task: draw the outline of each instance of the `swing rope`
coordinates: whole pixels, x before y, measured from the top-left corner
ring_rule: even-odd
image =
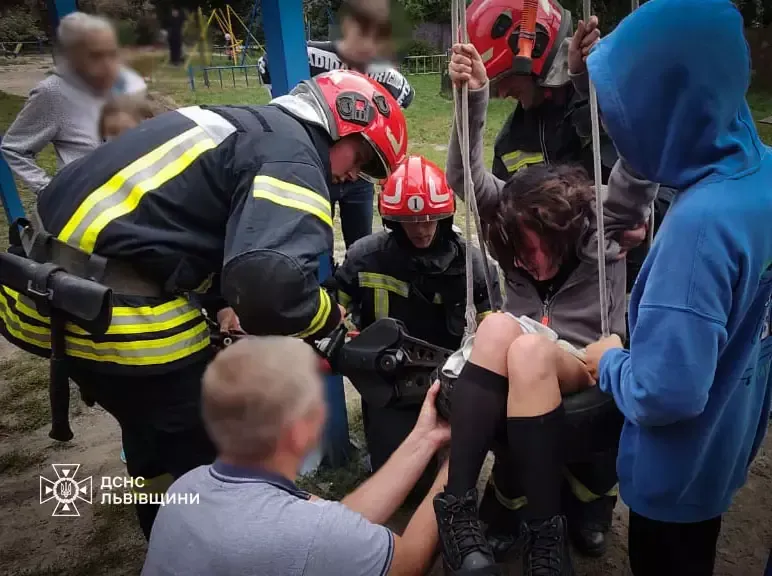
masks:
[[[496,304],[498,300],[494,298],[493,284],[474,187],[472,180],[470,161],[470,147],[468,103],[468,86],[465,82],[460,88],[454,85],[453,90],[455,117],[462,160],[464,177],[465,221],[465,235],[467,242],[465,269],[466,273],[466,285],[465,338],[475,333],[477,326],[477,312],[474,300],[474,279],[472,245],[472,222],[474,222],[482,255],[484,275],[488,297],[492,311],[496,311]],[[466,6],[464,0],[452,0],[452,28],[457,41],[468,44],[468,35],[466,19]]]
[[[600,125],[599,121],[597,95],[594,84],[590,81],[590,106],[592,130],[592,138],[594,170],[596,206],[597,246],[598,274],[600,302],[602,337],[610,336],[608,300],[608,287],[606,279],[606,248],[604,214],[603,206],[604,200],[602,181],[602,169],[600,149]],[[589,22],[591,15],[591,0],[583,0],[583,12],[585,22]]]

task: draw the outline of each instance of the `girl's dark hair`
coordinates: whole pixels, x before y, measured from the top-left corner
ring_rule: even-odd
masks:
[[[593,215],[594,188],[585,170],[577,166],[538,166],[526,167],[514,174],[506,184],[494,213],[488,219],[488,240],[492,251],[505,273],[513,270],[515,261],[529,270],[533,270],[533,248],[525,234],[529,229],[541,239],[542,247],[555,262],[561,263],[576,252],[578,244]]]

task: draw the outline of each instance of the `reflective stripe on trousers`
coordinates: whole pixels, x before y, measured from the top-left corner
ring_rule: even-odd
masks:
[[[209,344],[209,330],[200,310],[182,296],[159,305],[134,307],[114,306],[110,329],[95,342],[84,329],[69,323],[66,327],[67,354],[72,357],[99,362],[108,362],[128,366],[146,366],[170,363],[187,357],[206,348]],[[37,349],[44,355],[50,351],[50,319],[39,314],[30,299],[4,286],[0,286],[0,318],[10,336]]]

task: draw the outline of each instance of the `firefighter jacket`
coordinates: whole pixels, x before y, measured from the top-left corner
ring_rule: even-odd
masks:
[[[75,326],[68,326],[67,346],[70,357],[92,362],[92,369],[109,371],[140,368],[160,374],[206,355],[210,337],[197,293],[210,298],[220,293],[238,314],[243,328],[250,333],[321,337],[341,321],[337,304],[317,282],[318,259],[333,248],[332,218],[327,187],[330,139],[320,123],[302,122],[277,105],[234,107],[189,107],[159,115],[64,168],[39,197],[38,212],[44,228],[60,241],[116,262],[129,263],[137,273],[162,289],[162,297],[140,297],[114,287],[112,326],[104,336],[91,335]],[[49,320],[37,313],[25,296],[0,286],[0,316],[4,336],[25,349],[46,356],[50,347]]]
[[[403,109],[409,107],[416,93],[405,77],[398,70],[386,63],[373,63],[365,70],[360,70],[387,89]],[[336,43],[332,41],[313,41],[307,43],[307,50],[310,75],[314,77],[325,72],[341,69],[348,69],[347,65],[342,61],[338,52]],[[258,68],[263,84],[270,86],[271,80],[268,63],[267,54],[258,59]]]
[[[568,85],[537,106],[527,110],[518,104],[497,135],[494,148],[493,175],[502,180],[507,180],[510,175],[529,165],[558,163],[563,164],[581,164],[592,179],[594,172],[589,101],[572,85]],[[605,184],[617,157],[613,142],[602,132],[602,149],[603,183]]]
[[[465,324],[466,283],[465,260],[466,242],[455,233],[448,231],[442,241],[428,254],[422,254],[407,244],[409,240],[397,238],[398,232],[382,231],[356,241],[348,250],[346,257],[333,276],[340,303],[353,311],[358,318],[359,329],[363,329],[380,318],[389,317],[402,321],[410,335],[452,350],[460,346]],[[479,249],[472,247],[474,268],[474,297],[479,319],[491,311],[482,266],[483,260]],[[496,296],[501,298],[496,266],[490,262]]]

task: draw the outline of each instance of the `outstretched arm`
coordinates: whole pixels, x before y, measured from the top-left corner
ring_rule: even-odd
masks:
[[[324,176],[318,166],[301,162],[269,162],[262,165],[258,174],[245,172],[234,200],[232,212],[226,231],[225,263],[222,273],[222,294],[235,310],[245,331],[257,335],[289,335],[311,340],[323,337],[341,322],[341,312],[334,299],[319,284],[317,275],[320,258],[331,252],[333,243],[331,210]]]
[[[602,390],[613,395],[617,405],[628,420],[639,426],[661,426],[692,418],[702,413],[707,402],[714,378],[719,354],[727,339],[726,325],[732,306],[732,292],[739,276],[739,266],[734,251],[723,238],[729,237],[716,222],[702,223],[704,214],[681,214],[678,224],[665,230],[649,256],[649,262],[642,272],[640,280],[644,283],[639,302],[631,302],[631,329],[630,350],[614,349],[603,353],[599,365],[599,384]],[[706,253],[702,246],[710,246],[710,254]]]

